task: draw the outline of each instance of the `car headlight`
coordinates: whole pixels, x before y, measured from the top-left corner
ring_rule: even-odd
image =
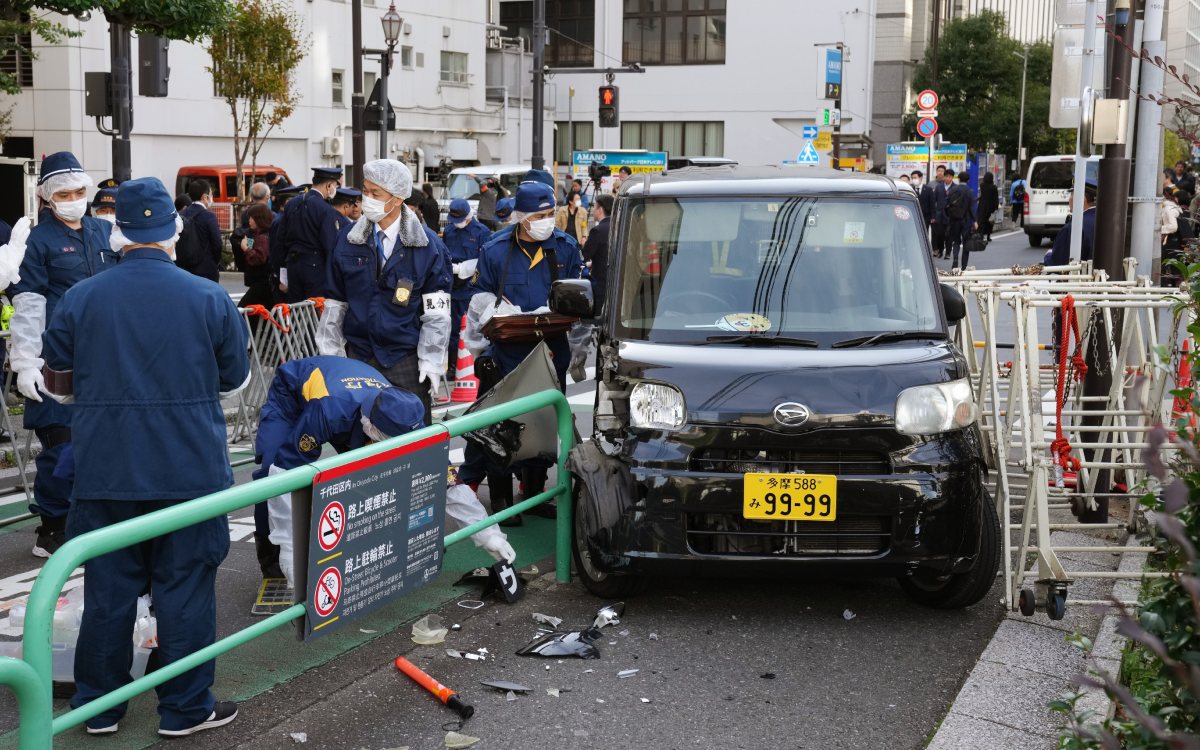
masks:
[[[685,407],[682,393],[673,386],[655,383],[638,383],[632,390],[629,398],[631,425],[636,428],[671,430],[679,429],[684,424]]]
[[[978,412],[969,383],[965,378],[945,383],[918,386],[906,389],[899,394],[896,404],[895,417],[896,428],[900,433],[914,435],[931,435],[965,427],[976,422]]]

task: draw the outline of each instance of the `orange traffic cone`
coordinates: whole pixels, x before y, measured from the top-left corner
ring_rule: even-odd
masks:
[[[1188,359],[1190,349],[1189,339],[1184,339],[1181,357],[1176,380],[1176,388],[1183,389],[1194,387],[1190,371],[1190,365]],[[1195,429],[1197,425],[1196,416],[1192,411],[1189,402],[1181,396],[1174,396],[1171,418],[1171,425],[1175,424],[1186,415],[1191,429]]]
[[[467,315],[463,315],[459,339],[454,387],[451,393],[450,400],[455,403],[473,403],[478,397],[479,380],[474,374],[474,359],[466,345],[464,335],[466,328]]]

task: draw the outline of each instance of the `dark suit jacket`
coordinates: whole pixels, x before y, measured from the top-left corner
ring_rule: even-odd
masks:
[[[927,184],[923,184],[918,193],[918,199],[925,223],[928,225],[933,217],[934,207],[934,189]]]
[[[190,220],[200,246],[204,252],[202,262],[194,269],[189,269],[193,274],[215,281],[219,281],[219,269],[223,246],[221,234],[215,215],[199,202],[194,202],[183,209],[181,214]]]
[[[593,227],[582,249],[583,260],[592,262],[590,275],[592,282],[595,305],[598,310],[605,293],[607,280],[609,229],[609,220],[607,216]]]
[[[949,222],[946,213],[946,187],[944,183],[939,181],[933,189],[933,213],[931,218],[939,223],[944,225]]]

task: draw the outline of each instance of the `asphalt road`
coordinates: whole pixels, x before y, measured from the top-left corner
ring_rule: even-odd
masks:
[[[933,731],[998,624],[1000,589],[968,611],[937,612],[910,603],[891,580],[659,580],[629,604],[623,623],[605,632],[599,661],[545,660],[514,655],[534,634],[533,611],[563,617],[570,625],[585,626],[600,603],[577,584],[551,585],[510,606],[493,602],[472,614],[453,603],[477,595],[452,584],[460,573],[491,560],[466,542],[447,553],[444,575],[417,593],[329,637],[301,644],[285,629],[256,640],[218,661],[217,694],[242,701],[242,716],[230,726],[189,740],[194,747],[293,747],[292,732],[306,732],[311,747],[443,747],[441,725],[453,716],[397,673],[390,661],[404,651],[438,678],[472,698],[478,712],[463,731],[484,738],[483,748],[643,747],[920,748]],[[257,621],[249,613],[260,582],[249,511],[231,517],[231,551],[218,576],[219,630],[223,636]],[[26,594],[39,566],[29,552],[33,537],[29,522],[0,529],[0,615]],[[408,635],[411,622],[435,607],[463,626],[446,644],[458,648],[488,648],[492,658],[484,662],[450,659],[440,647],[415,647]],[[522,566],[537,564],[542,574],[553,568],[553,525],[536,518],[510,535]],[[140,748],[156,743],[153,695],[136,698],[118,736],[104,739],[105,748]],[[999,234],[984,254],[971,259],[978,268],[1038,262],[1046,249],[1030,249],[1023,233]],[[591,380],[568,388],[582,435],[590,434]],[[512,702],[474,683],[492,677],[524,682],[533,692]],[[0,732],[16,727],[15,703],[7,694],[0,701]],[[59,748],[96,743],[76,728],[59,737]],[[0,497],[0,511],[20,510],[20,503]],[[638,668],[634,677],[618,679],[617,671]],[[451,459],[460,460],[461,442],[453,442]],[[233,294],[241,289],[235,280],[222,281]],[[249,481],[249,467],[241,468],[236,481]],[[570,689],[552,698],[546,688]],[[0,747],[16,746],[11,732]]]

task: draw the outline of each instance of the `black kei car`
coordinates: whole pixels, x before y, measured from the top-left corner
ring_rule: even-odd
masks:
[[[598,353],[593,435],[572,452],[576,567],[587,588],[601,597],[633,594],[646,574],[721,572],[894,576],[911,599],[938,608],[960,608],[976,603],[988,593],[999,565],[1001,537],[996,509],[984,485],[985,459],[966,362],[946,330],[966,314],[962,296],[937,281],[917,200],[910,190],[885,177],[805,168],[692,168],[625,181],[612,220],[606,292],[594,299],[588,280],[557,281],[551,305],[558,312],[596,318]]]

